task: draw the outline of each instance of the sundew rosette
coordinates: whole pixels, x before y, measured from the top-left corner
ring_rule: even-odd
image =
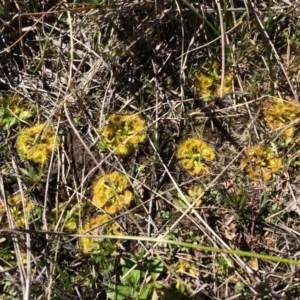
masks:
[[[16,194],[16,195],[8,197],[7,202],[12,217],[15,222],[20,228],[24,226],[25,224],[25,219],[24,215],[22,197],[20,193]],[[7,227],[10,225],[9,224],[4,204],[0,202],[0,213],[1,223],[3,227]],[[30,200],[25,197],[24,202],[25,206],[25,210],[28,215],[33,212],[34,208],[34,206]]]
[[[32,105],[24,103],[18,95],[10,95],[6,97],[0,95],[0,126],[4,128],[4,129],[8,129],[20,121],[22,121],[26,120],[32,116],[32,112],[34,108]]]
[[[47,216],[48,225],[49,225],[51,229],[55,230],[59,227],[61,231],[72,232],[76,232],[78,229],[78,225],[80,217],[85,213],[86,202],[81,200],[80,205],[75,198],[70,202],[64,202],[60,204],[55,208],[48,213]],[[59,225],[58,223],[59,220]]]
[[[269,97],[263,104],[263,110],[264,118],[268,126],[273,129],[279,129],[286,128],[284,131],[284,135],[287,137],[292,137],[295,131],[295,127],[293,124],[300,116],[300,107],[298,103],[294,101],[285,101],[281,99],[273,97]]]
[[[266,146],[262,146],[258,145],[260,146],[255,146],[250,148],[246,150],[247,153],[242,158],[240,165],[240,169],[245,169],[249,177],[254,181],[258,181],[262,180],[264,181],[268,181],[272,179],[272,175],[278,172],[282,167],[282,162],[280,158],[276,155],[271,147]]]
[[[109,123],[108,125],[104,126],[100,134],[100,140],[99,145],[100,149],[105,150],[109,149],[114,153],[118,155],[125,156],[133,152],[137,148],[139,144],[145,141],[146,137],[145,122],[139,115],[133,114],[111,114],[108,119]]]
[[[179,160],[180,164],[189,174],[194,176],[197,175],[202,175],[206,173],[208,169],[205,163],[207,161],[213,161],[215,158],[215,153],[213,148],[206,143],[202,139],[196,138],[188,138],[180,143],[178,149],[177,153],[177,157]]]
[[[50,157],[53,151],[57,150],[58,146],[58,142],[56,141],[55,134],[51,126],[41,123],[28,128],[22,129],[19,134],[17,138],[16,147],[19,155],[22,159],[34,162],[42,165],[46,163]]]
[[[195,74],[195,89],[196,93],[203,97],[216,96],[220,96],[222,91],[224,95],[225,94],[231,92],[232,88],[232,84],[234,79],[233,73],[229,72],[225,73],[223,83],[223,88],[221,85],[221,68],[219,62],[215,61],[207,61],[198,73]]]
[[[120,229],[119,225],[114,221],[110,221],[108,216],[100,214],[91,218],[84,224],[83,228],[78,231],[79,234],[93,235],[111,234],[116,235],[122,235],[122,231]],[[79,241],[80,247],[82,252],[86,254],[90,253],[94,250],[96,250],[100,241],[100,238],[95,238],[81,237]],[[118,240],[113,240],[114,245],[117,245]]]
[[[182,276],[185,274],[190,274],[194,276],[199,276],[199,271],[196,265],[193,261],[192,255],[188,254],[185,257],[181,258],[179,258],[178,263],[170,266],[170,269],[172,269],[178,274],[181,276]]]
[[[131,203],[133,196],[132,192],[128,189],[129,185],[127,178],[125,175],[119,172],[112,172],[114,173],[107,174],[103,176],[98,177],[95,182],[93,188],[93,196],[92,200],[94,204],[98,207],[103,209],[108,214],[112,215],[120,211]]]

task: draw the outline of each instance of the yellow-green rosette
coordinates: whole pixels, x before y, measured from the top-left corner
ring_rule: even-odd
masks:
[[[111,221],[107,215],[100,214],[91,218],[84,224],[83,228],[78,231],[79,234],[93,235],[109,234],[118,235],[122,235],[122,230],[121,232],[119,225],[115,221]],[[82,252],[86,254],[90,253],[94,250],[96,250],[98,245],[97,242],[100,242],[100,239],[94,238],[85,237],[81,237],[79,241],[80,247]],[[113,240],[114,245],[116,246],[119,240]]]
[[[108,214],[112,215],[120,211],[131,203],[133,196],[132,192],[128,188],[129,184],[127,179],[125,175],[119,172],[114,172],[97,178],[94,184],[93,191],[93,196],[92,200],[94,204],[98,207],[103,209]]]
[[[189,174],[194,176],[197,175],[202,175],[206,173],[208,169],[205,163],[207,161],[213,161],[215,158],[215,153],[213,148],[206,143],[202,139],[196,138],[188,138],[180,143],[177,152],[177,156],[181,165]]]
[[[56,141],[55,134],[51,127],[46,125],[46,123],[41,123],[28,128],[22,129],[19,134],[17,138],[16,148],[20,157],[25,160],[31,161],[35,163],[43,165],[47,162],[51,155],[53,151],[57,150],[58,146],[58,142]]]
[[[132,153],[138,146],[141,143],[145,141],[146,137],[145,121],[138,115],[130,114],[113,114],[108,117],[109,125],[104,126],[100,134],[100,138],[99,145],[100,149],[105,150],[109,149],[111,151],[115,154],[122,156],[125,156]]]

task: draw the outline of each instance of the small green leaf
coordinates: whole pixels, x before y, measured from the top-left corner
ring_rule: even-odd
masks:
[[[4,126],[2,126],[6,129],[9,129],[11,127],[16,123],[17,119],[14,117],[8,117],[4,119],[3,118],[3,122]]]
[[[278,207],[278,204],[276,203],[275,202],[272,206],[272,212],[276,212]]]
[[[236,293],[238,293],[242,292],[244,288],[244,284],[241,282],[237,282],[234,288]]]
[[[19,170],[21,174],[22,175],[28,177],[32,176],[31,175],[27,170],[23,168],[19,168]]]
[[[160,283],[156,281],[153,283],[153,287],[156,289],[162,289],[164,286]]]
[[[30,117],[32,116],[30,115],[32,115],[30,111],[22,111],[19,115],[18,117],[22,120],[24,120]]]
[[[8,12],[6,11],[1,7],[0,8],[0,16],[5,19],[5,20],[10,21],[12,18]]]

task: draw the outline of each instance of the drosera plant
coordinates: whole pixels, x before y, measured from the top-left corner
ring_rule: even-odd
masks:
[[[214,149],[201,139],[199,138],[189,138],[184,140],[179,144],[177,153],[177,157],[179,160],[180,164],[189,174],[194,176],[206,174],[208,171],[208,167],[206,163],[215,159],[215,154]]]
[[[0,95],[0,125],[3,129],[8,130],[14,125],[19,122],[21,121],[25,121],[30,118],[33,114],[34,108],[34,106],[26,103],[25,104],[19,96],[20,95],[11,94],[13,95],[4,96]]]
[[[198,267],[197,267],[195,262],[193,262],[193,257],[189,254],[187,254],[183,257],[179,258],[177,263],[170,266],[170,270],[172,270],[179,275],[180,279],[175,277],[174,279],[176,288],[180,293],[188,295],[189,291],[188,292],[187,287],[191,288],[190,275],[194,277],[198,277],[200,274]],[[184,284],[182,280],[182,278],[184,280]]]
[[[241,281],[238,278],[235,273],[236,269],[235,263],[234,262],[230,257],[226,256],[220,256],[216,261],[215,268],[216,272],[220,277],[225,279],[229,282],[235,285],[235,290],[236,292],[240,292],[245,289],[245,284]],[[251,258],[249,259],[245,259],[245,263],[253,270],[258,272],[258,260],[255,258]],[[242,270],[238,270],[242,273],[244,273],[244,271]]]
[[[179,258],[178,263],[171,266],[169,267],[173,267],[176,273],[177,273],[182,276],[183,275],[188,273],[194,276],[198,276],[199,275],[199,271],[194,262],[192,262],[192,256],[189,254],[188,254],[184,256],[186,257]]]
[[[0,202],[0,228],[10,228],[8,213],[8,208],[13,223],[14,223],[15,228],[23,229],[25,225],[25,218],[31,221],[34,211],[34,206],[26,193],[24,196],[24,203],[25,207],[23,208],[22,194],[18,193],[8,197],[7,200],[7,209],[4,203]],[[17,265],[17,261],[11,235],[2,234],[0,240],[1,250],[0,252],[1,266],[13,265],[13,266]],[[21,248],[20,250],[21,257],[23,263],[26,263],[26,253]],[[26,215],[23,214],[26,213]]]
[[[243,155],[240,165],[240,169],[245,169],[250,179],[257,181],[263,180],[264,181],[268,181],[272,179],[273,175],[282,169],[282,160],[276,154],[272,147],[261,145],[257,145],[247,149],[245,155]]]
[[[22,197],[20,193],[16,194],[16,195],[8,197],[7,202],[12,217],[18,227],[23,227],[25,223],[24,213],[23,210],[23,206]],[[1,225],[5,227],[5,226],[8,227],[9,225],[4,204],[0,202]],[[25,196],[24,202],[25,204],[25,209],[28,216],[33,212],[34,208],[34,206],[32,202]]]
[[[300,107],[298,103],[294,101],[285,101],[285,100],[273,97],[268,97],[263,104],[263,112],[265,121],[268,127],[275,130],[283,130],[283,135],[286,139],[286,144],[290,144],[293,140],[292,138],[295,132],[296,128],[295,123],[299,122],[300,112]]]
[[[122,232],[119,225],[115,221],[111,221],[107,215],[101,214],[97,214],[89,219],[78,232],[80,234],[90,235],[94,235],[111,234],[121,236]],[[79,242],[81,250],[84,254],[90,254],[97,249],[101,248],[99,245],[100,239],[94,238],[85,237],[81,237]],[[112,244],[115,248],[119,242],[117,240],[113,240]]]
[[[132,153],[136,149],[140,143],[144,142],[146,138],[145,122],[139,115],[135,114],[128,114],[112,113],[108,118],[109,124],[104,126],[100,134],[99,148],[102,150],[106,150],[108,149],[118,155],[125,156]]]
[[[205,98],[212,96],[220,96],[223,87],[223,94],[231,92],[233,83],[234,77],[233,73],[227,72],[224,77],[224,85],[225,86],[221,87],[221,70],[220,63],[215,60],[210,60],[205,62],[198,72],[195,75],[195,89],[196,93]]]
[[[70,202],[61,203],[54,209],[49,212],[47,218],[48,222],[52,229],[57,229],[58,224],[61,231],[70,232],[77,232],[80,217],[85,213],[86,209],[86,201],[77,202],[77,199],[73,198]]]
[[[202,201],[201,196],[204,190],[201,184],[195,184],[188,189],[187,194],[188,195],[185,195],[186,200],[191,204],[195,203],[194,204],[194,207],[200,207],[202,203]],[[187,206],[184,201],[180,195],[178,195],[179,201],[178,201],[181,207],[183,208],[187,208]]]
[[[41,123],[35,125],[31,127],[22,129],[18,135],[16,145],[17,151],[21,159],[29,161],[38,164],[42,165],[46,164],[50,157],[53,151],[57,150],[59,144],[56,137],[52,127],[45,123]]]
[[[215,268],[216,268],[216,273],[220,276],[226,278],[232,283],[237,283],[238,281],[237,277],[234,274],[234,264],[231,258],[226,257],[222,256],[218,258]]]
[[[95,181],[93,189],[93,195],[92,200],[94,204],[98,207],[103,209],[107,214],[113,215],[121,210],[125,207],[129,205],[133,199],[133,193],[128,189],[129,185],[127,178],[125,175],[119,172],[113,172],[102,176],[98,177]]]

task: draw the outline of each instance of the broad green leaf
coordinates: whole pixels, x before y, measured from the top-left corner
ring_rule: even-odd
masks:
[[[115,285],[117,286],[109,286],[107,289],[107,296],[109,299],[116,300],[123,300],[130,296],[131,294],[131,287],[127,286],[119,285]]]
[[[163,271],[164,267],[162,261],[157,258],[155,258],[151,263],[150,267],[150,271],[151,277],[153,281],[156,281],[157,279]]]
[[[146,300],[150,299],[150,295],[151,296],[153,292],[153,288],[152,284],[147,284],[143,286],[138,296],[138,299],[141,300]]]
[[[138,287],[140,285],[141,277],[141,271],[137,269],[136,270],[129,271],[131,272],[123,279],[132,287]],[[123,272],[124,274],[126,273],[124,272]]]

